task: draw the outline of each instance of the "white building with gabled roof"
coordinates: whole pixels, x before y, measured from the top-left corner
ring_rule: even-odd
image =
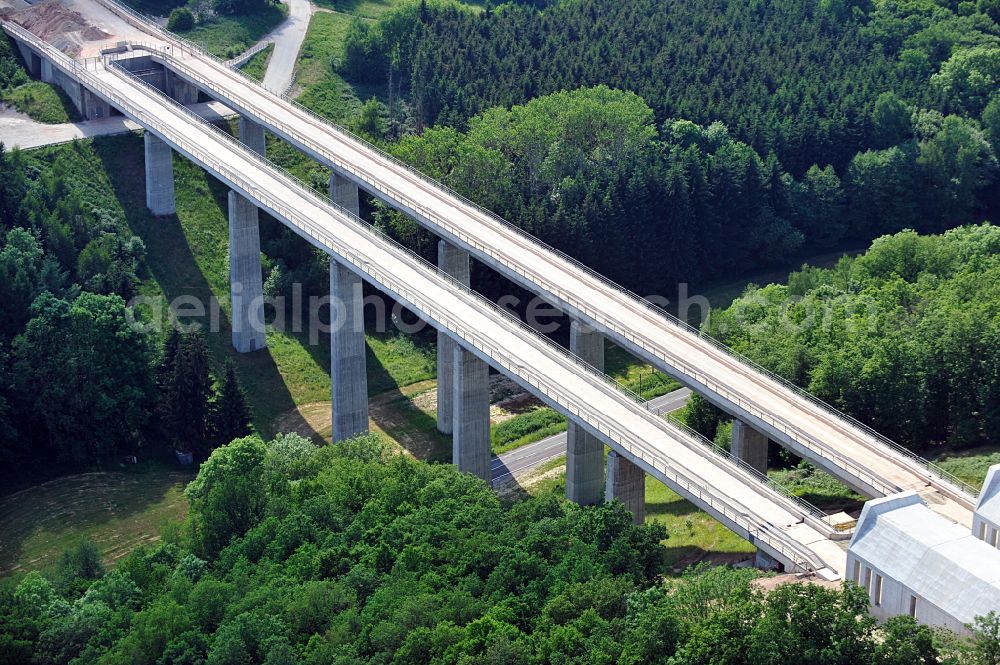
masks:
[[[1000,464],[996,464],[989,469],[979,497],[973,518],[972,534],[977,538],[995,547],[1000,547]]]
[[[975,618],[1000,609],[1000,550],[976,538],[966,529],[931,511],[914,491],[868,501],[864,506],[848,550],[847,577],[867,590],[872,604],[871,613],[881,620],[900,615],[914,616],[920,623],[944,627],[963,634]]]

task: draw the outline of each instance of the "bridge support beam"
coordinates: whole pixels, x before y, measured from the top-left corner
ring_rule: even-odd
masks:
[[[30,76],[34,78],[40,78],[41,72],[41,56],[35,52],[25,43],[15,38],[14,42],[17,46],[25,63],[26,68]]]
[[[604,485],[604,447],[601,441],[571,420],[568,424],[567,437],[566,498],[580,505],[591,505],[599,502]],[[600,371],[604,371],[604,335],[573,319],[570,331],[570,351]]]
[[[336,204],[352,213],[356,216],[360,216],[359,193],[358,186],[350,180],[337,174],[338,173],[332,171],[329,182],[330,196],[332,201]]]
[[[238,133],[239,131],[239,140],[254,152],[262,156],[266,155],[265,138],[265,130],[264,126],[249,119],[241,116],[239,120]]]
[[[170,215],[176,212],[174,189],[174,180],[172,166],[172,150],[169,145],[147,130],[144,134],[145,158],[146,193],[147,208],[155,215]]]
[[[621,501],[632,514],[634,523],[641,524],[644,520],[645,496],[645,475],[642,469],[614,451],[610,451],[607,457],[606,469],[607,469],[605,492],[606,501]]]
[[[783,567],[780,562],[779,562],[762,550],[757,549],[754,556],[753,565],[755,568],[766,571],[781,571]]]
[[[105,118],[111,116],[111,108],[109,104],[99,97],[81,85],[81,114],[85,120],[91,120],[99,118]]]
[[[731,451],[733,455],[761,473],[766,473],[768,466],[768,437],[764,434],[757,431],[739,419],[733,419],[732,428]]]
[[[258,219],[258,210],[255,204],[238,193],[231,190],[228,195],[230,280],[232,309],[232,344],[238,353],[252,352],[265,347],[264,309]]]
[[[437,423],[438,431],[444,434],[451,434],[453,430],[454,370],[454,350],[458,347],[450,337],[439,330],[437,334]],[[440,274],[449,275],[468,288],[470,282],[470,261],[468,253],[441,239],[438,244],[438,266]]]
[[[489,482],[491,478],[491,461],[489,407],[489,369],[487,364],[466,350],[456,345],[453,351],[454,372],[453,449],[453,462],[460,471],[470,473]]]
[[[331,257],[330,270],[331,320],[332,437],[335,443],[368,432],[369,425],[362,282],[361,278]]]
[[[187,105],[197,103],[198,97],[198,89],[196,85],[185,80],[167,68],[165,71],[165,91],[169,96],[180,104]]]
[[[40,77],[43,82],[48,83],[55,83],[55,72],[51,61],[45,58],[40,58]]]

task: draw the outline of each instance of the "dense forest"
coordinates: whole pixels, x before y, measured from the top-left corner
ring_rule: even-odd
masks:
[[[642,663],[930,665],[942,656],[957,664],[986,665],[997,647],[995,618],[984,618],[975,640],[957,642],[901,616],[879,627],[867,613],[867,594],[853,584],[834,590],[816,585],[787,584],[765,593],[755,586],[756,570],[723,568],[694,571],[668,582],[660,578],[662,526],[635,526],[621,504],[581,508],[549,495],[506,505],[482,482],[445,465],[431,465],[387,453],[374,436],[321,448],[294,434],[265,443],[251,436],[215,450],[186,491],[192,506],[187,524],[168,530],[166,543],[134,551],[108,573],[87,543],[70,550],[50,576],[35,573],[0,584],[0,663],[202,664],[383,663]]]
[[[673,296],[676,282],[702,283],[721,274],[729,278],[753,268],[772,265],[808,247],[813,251],[868,242],[877,236],[911,227],[924,232],[938,232],[974,215],[996,176],[994,151],[975,122],[930,111],[914,114],[890,92],[876,99],[877,129],[906,139],[888,149],[866,151],[854,157],[841,178],[832,167],[812,167],[797,179],[785,172],[773,155],[764,158],[718,122],[705,127],[681,119],[657,125],[654,111],[637,95],[600,86],[544,96],[510,109],[494,108],[470,119],[466,133],[447,127],[428,128],[421,135],[404,137],[390,148],[396,155],[592,267],[640,293]],[[410,246],[434,247],[420,240],[416,225],[398,216],[384,215],[387,227]]]
[[[116,453],[134,452],[143,441],[155,441],[205,455],[212,445],[249,433],[246,401],[232,367],[219,368],[213,375],[203,335],[173,331],[162,340],[154,331],[130,323],[143,319],[125,304],[137,291],[144,268],[144,244],[97,193],[68,174],[68,157],[59,151],[54,159],[43,150],[30,155],[0,148],[0,299],[5,305],[0,331],[0,457],[6,474],[22,474],[25,468],[86,465]]]
[[[985,0],[978,5],[928,0],[871,3],[830,0],[755,2],[700,0],[681,2],[579,0],[559,3],[543,11],[512,5],[475,15],[455,7],[411,6],[373,26],[356,21],[348,35],[343,70],[354,79],[385,84],[391,72],[408,83],[418,126],[441,124],[460,127],[471,117],[493,106],[509,107],[548,93],[601,84],[637,93],[655,110],[657,122],[680,117],[703,125],[719,120],[762,155],[773,151],[789,171],[799,176],[814,163],[843,169],[855,154],[881,141],[871,123],[874,102],[882,92],[893,91],[911,105],[978,118],[996,87],[1000,29],[995,8]]]
[[[792,274],[787,285],[752,287],[726,310],[713,312],[705,331],[835,406],[914,449],[923,450],[946,443],[958,448],[994,442],[1000,423],[1000,227],[981,225],[952,230],[941,236],[921,236],[911,231],[878,239],[866,253],[853,259],[845,257],[832,269],[807,268]],[[692,423],[711,435],[716,424],[710,409],[698,406]]]
[[[388,85],[388,105],[379,116],[372,101],[353,125],[376,139],[392,141],[392,151],[466,195],[632,289],[645,293],[672,294],[677,281],[700,283],[787,261],[790,257],[827,248],[865,245],[874,237],[908,228],[931,233],[981,219],[1000,204],[996,155],[1000,132],[1000,29],[994,4],[921,1],[895,3],[694,1],[676,2],[579,0],[545,7],[510,5],[476,14],[438,3],[405,5],[374,24],[355,21],[348,34],[340,71],[352,81]]]

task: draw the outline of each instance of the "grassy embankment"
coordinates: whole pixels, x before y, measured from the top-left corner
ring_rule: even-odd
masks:
[[[254,14],[237,16],[215,15],[202,22],[197,23],[193,29],[178,34],[187,39],[200,45],[215,55],[226,59],[234,57],[245,51],[284,20],[289,12],[285,4],[270,5]]]
[[[262,50],[252,57],[240,68],[243,72],[253,77],[258,80],[263,80],[269,62],[274,49],[274,45],[270,44]]]
[[[211,13],[207,8],[205,20],[199,22],[190,30],[176,32],[180,36],[200,45],[218,57],[229,59],[245,51],[284,20],[288,14],[288,7],[280,2],[276,4],[270,4],[253,14],[233,16]],[[193,0],[186,2],[182,0],[120,0],[138,12],[153,17],[167,17],[174,8],[187,6],[194,14],[197,19],[203,7]]]
[[[20,53],[9,38],[3,36],[0,40],[0,94],[0,101],[39,122],[49,124],[56,124],[79,120],[79,115],[68,96],[56,86],[30,78]]]
[[[355,19],[375,21],[387,12],[412,0],[319,0],[315,3],[319,9],[313,14],[298,60],[295,84],[299,92],[298,101],[323,116],[343,124],[350,120],[365,101],[374,96],[383,102],[387,101],[388,84],[356,84],[348,82],[339,74],[337,67],[344,57],[344,45],[350,24]],[[481,10],[483,2],[464,0],[458,4],[475,11]]]

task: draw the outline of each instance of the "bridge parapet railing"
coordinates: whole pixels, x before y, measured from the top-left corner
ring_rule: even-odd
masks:
[[[286,218],[324,247],[331,248],[375,282],[382,284],[423,311],[425,315],[456,331],[464,341],[480,351],[497,367],[506,369],[539,392],[565,412],[576,417],[638,459],[644,461],[656,471],[727,519],[805,570],[815,570],[823,566],[808,550],[758,516],[691,480],[671,466],[664,453],[631,435],[559,386],[518,362],[505,348],[480,331],[471,330],[417,292],[353,248],[342,246],[334,235],[282,201],[277,200],[182,134],[137,107],[98,80],[95,85],[103,88],[101,92],[126,108],[144,123],[183,145],[184,149],[260,201],[263,206]],[[292,186],[321,205],[337,209],[362,232],[374,235],[402,259],[427,271],[438,272],[432,264],[381,234],[343,209],[320,197],[307,186],[292,180]],[[446,280],[462,297],[474,299],[477,305],[489,307],[500,314],[499,321],[523,327],[532,332],[536,339],[545,339],[490,301],[450,279]],[[546,339],[546,349],[587,368],[604,385],[611,387],[609,378],[586,365]],[[240,145],[243,153],[284,177],[271,163]],[[209,125],[202,126],[238,144],[234,138]],[[146,83],[122,70],[124,75],[149,88]]]
[[[621,286],[561,251],[545,243],[499,216],[468,199],[448,186],[427,176],[376,146],[285,96],[287,91],[272,91],[242,70],[225,67],[225,63],[201,47],[161,28],[146,17],[114,0],[98,0],[112,9],[127,15],[143,27],[199,56],[212,60],[283,99],[292,106],[394,165],[405,170],[428,185],[444,192],[489,221],[538,246],[585,274],[602,286],[639,305],[670,324],[700,339],[796,396],[805,400],[833,418],[834,427],[846,433],[850,427],[868,439],[866,445],[879,446],[924,468],[929,472],[929,480],[950,485],[956,495],[978,496],[978,490],[942,468],[891,440],[798,386],[673,315],[648,300]],[[847,464],[846,469],[857,472],[860,467],[802,429],[785,420],[769,415],[770,411],[714,380],[709,385],[723,398],[738,405],[808,448],[835,462]],[[579,310],[654,356],[669,357],[671,364],[690,376],[694,370],[675,354],[642,335],[638,335],[611,320],[579,298],[550,283],[547,288]],[[436,222],[513,272],[535,282],[538,274],[529,274],[490,247],[482,244],[435,212],[426,209],[399,192],[376,187]],[[874,479],[870,472],[857,476],[872,487],[886,493],[893,493],[901,489]],[[374,186],[375,181],[338,160],[340,166]]]

